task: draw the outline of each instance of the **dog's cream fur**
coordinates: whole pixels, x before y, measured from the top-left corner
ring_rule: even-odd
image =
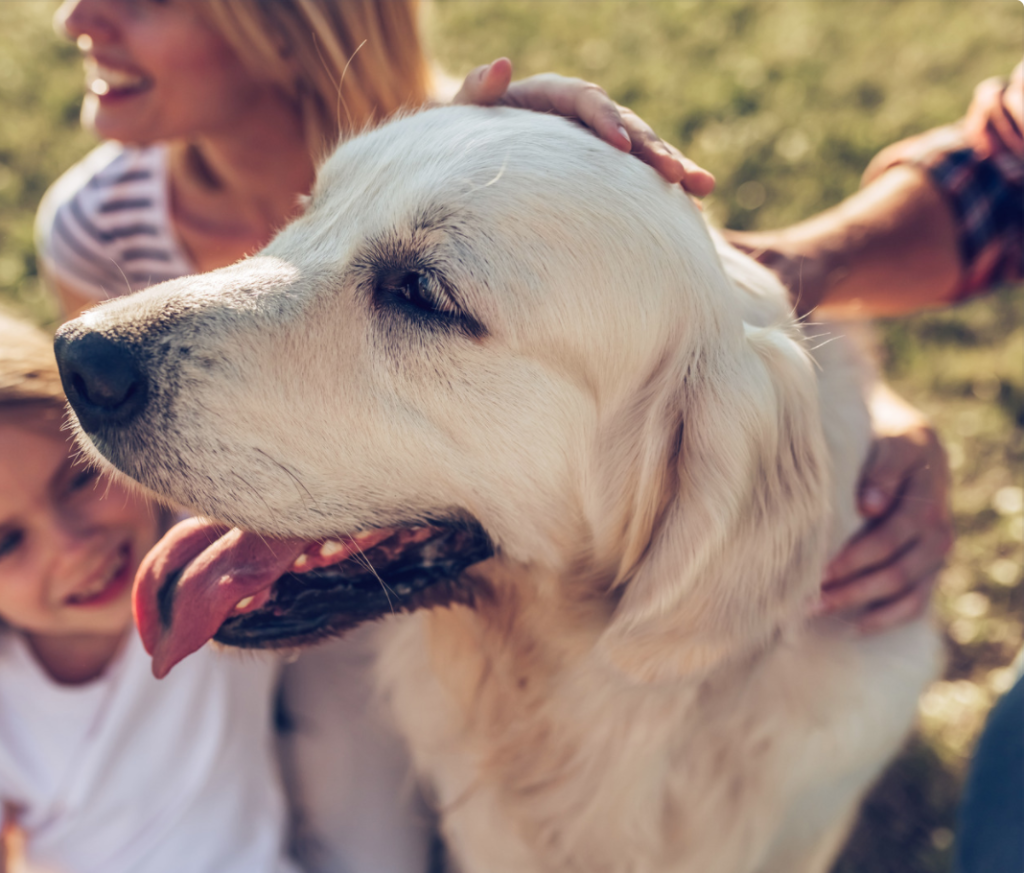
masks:
[[[782,289],[767,272],[710,236],[693,204],[638,161],[615,152],[565,120],[508,110],[445,108],[409,117],[344,144],[323,168],[308,211],[259,255],[230,268],[162,285],[84,316],[97,329],[115,329],[143,347],[154,389],[135,452],[112,457],[129,476],[203,513],[268,534],[316,537],[467,511],[480,521],[496,543],[498,556],[471,569],[477,602],[390,620],[379,672],[420,775],[430,783],[453,855],[465,872],[810,873],[825,871],[841,845],[860,797],[910,729],[917,696],[938,668],[937,637],[923,620],[865,639],[838,620],[807,619],[827,555],[858,527],[853,494],[869,440],[866,367],[843,340],[807,351]],[[443,304],[471,317],[421,317],[374,291],[387,273],[429,272]]]

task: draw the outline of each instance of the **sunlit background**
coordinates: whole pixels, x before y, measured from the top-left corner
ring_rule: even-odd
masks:
[[[519,75],[551,70],[594,79],[718,177],[718,189],[706,205],[712,221],[734,228],[767,228],[791,222],[823,209],[856,189],[861,172],[875,151],[901,137],[960,117],[978,80],[1007,73],[1024,52],[1024,7],[1016,0],[989,2],[864,2],[857,0],[766,2],[500,2],[496,0],[437,1],[424,9],[429,42],[441,66],[455,76],[500,54],[510,56]],[[948,633],[949,671],[920,702],[920,731],[872,796],[836,873],[929,873],[949,870],[955,806],[966,763],[991,702],[1011,683],[1010,663],[1024,640],[1022,573],[1024,420],[1024,294],[1008,289],[954,310],[880,325],[879,346],[889,379],[897,390],[932,416],[947,446],[955,478],[953,505],[960,539],[937,594],[937,613]],[[49,21],[56,4],[47,0],[0,1],[0,304],[51,325],[59,315],[38,284],[31,232],[33,212],[47,185],[94,144],[76,124],[83,77],[75,48],[56,39]]]

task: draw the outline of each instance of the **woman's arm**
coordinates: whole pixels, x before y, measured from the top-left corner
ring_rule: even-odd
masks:
[[[792,227],[758,233],[730,233],[730,240],[777,272],[790,289],[801,314],[819,307],[823,315],[861,317],[902,315],[986,291],[997,284],[1024,280],[1024,251],[1021,244],[1024,211],[1024,64],[1016,66],[1008,82],[993,78],[979,84],[965,117],[953,125],[934,129],[884,148],[865,169],[863,188],[837,206]]]
[[[827,318],[864,318],[902,315],[950,303],[962,279],[957,240],[957,225],[950,205],[923,170],[909,165],[897,165],[834,208],[782,230],[759,232],[725,232],[729,241],[773,270],[791,291],[797,311],[802,315],[813,311]]]
[[[965,118],[955,126],[929,131],[884,149],[867,167],[864,188],[838,206],[793,227],[761,233],[731,233],[730,239],[774,270],[789,288],[798,311],[857,317],[899,315],[939,305],[1024,277],[1021,236],[1024,219],[1024,65],[1016,67],[1008,83],[988,79],[979,86]],[[877,420],[889,421],[876,440],[862,476],[858,502],[866,526],[832,561],[822,589],[821,612],[859,610],[861,628],[868,632],[903,622],[926,607],[933,583],[953,540],[947,499],[949,478],[945,456],[934,432],[923,419],[887,392],[881,392],[872,406]]]

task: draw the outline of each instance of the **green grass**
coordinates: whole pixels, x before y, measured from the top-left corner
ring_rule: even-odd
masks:
[[[711,201],[712,215],[731,227],[772,226],[795,221],[854,191],[866,163],[877,150],[898,138],[959,117],[976,82],[989,75],[1006,74],[1024,50],[1024,12],[1018,2],[863,2],[856,0],[765,2],[516,2],[441,0],[432,10],[431,29],[438,56],[455,75],[502,53],[510,57],[520,75],[551,69],[595,80],[719,177],[719,191]],[[739,184],[755,180],[765,188],[765,204],[754,210],[739,207],[734,196]]]
[[[1016,0],[957,2],[829,0],[825,2],[499,2],[495,0],[440,0],[425,10],[430,43],[443,66],[455,75],[501,54],[511,57],[520,76],[549,69],[593,79],[717,175],[719,188],[706,204],[713,221],[736,228],[772,227],[800,219],[834,203],[856,189],[863,166],[877,150],[904,135],[958,118],[981,78],[1008,72],[1024,51],[1024,7]],[[1024,527],[1015,489],[1024,484],[1024,299],[1019,290],[1008,290],[955,309],[881,325],[880,346],[889,379],[900,392],[931,414],[949,449],[955,478],[953,505],[960,539],[937,596],[937,611],[949,630],[950,672],[923,700],[921,730],[869,800],[857,831],[836,873],[943,873],[950,870],[952,818],[966,760],[990,702],[1008,682],[1006,667],[1024,640],[1024,589],[1020,584]],[[32,214],[45,186],[92,145],[76,124],[82,77],[74,49],[56,40],[50,24],[52,1],[0,1],[0,302],[47,323],[57,314],[39,286],[31,238]]]
[[[11,309],[50,323],[58,313],[39,285],[32,242],[32,219],[39,200],[48,185],[93,145],[92,139],[77,125],[84,79],[76,47],[57,39],[50,21],[57,4],[35,0],[0,0],[0,299]]]

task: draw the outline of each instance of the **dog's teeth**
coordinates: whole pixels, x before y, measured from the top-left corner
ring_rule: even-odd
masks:
[[[340,553],[345,550],[345,545],[339,541],[333,540],[328,540],[321,545],[320,551],[321,557],[331,557]]]
[[[294,569],[302,569],[308,564],[309,560],[308,556],[305,554],[300,554],[295,560],[292,565]]]
[[[235,610],[242,610],[249,606],[254,600],[254,596],[247,596],[238,601],[235,606]]]

